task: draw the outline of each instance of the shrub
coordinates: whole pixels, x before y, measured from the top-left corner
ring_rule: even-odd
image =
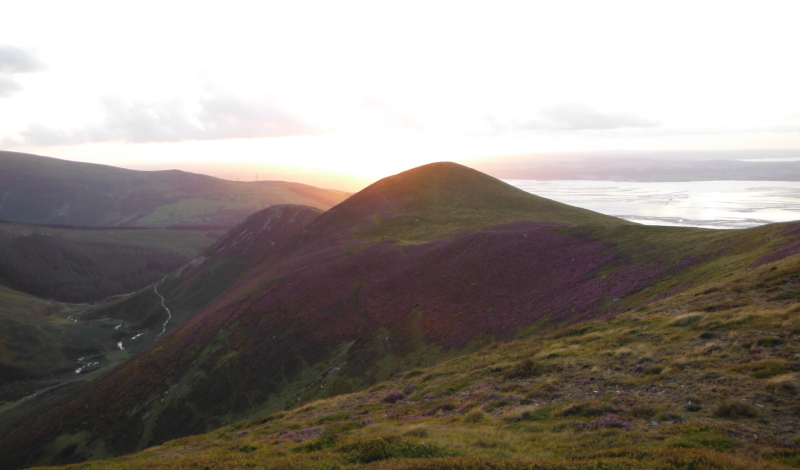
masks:
[[[754,418],[757,414],[755,409],[751,404],[739,401],[733,400],[718,406],[714,412],[714,416],[717,417],[730,419],[745,418]]]
[[[797,374],[782,374],[784,375],[779,375],[772,378],[767,382],[766,388],[773,393],[777,394],[792,395],[796,395],[800,390],[800,384],[797,379]]]
[[[420,443],[404,439],[398,436],[382,436],[374,438],[357,441],[343,446],[338,449],[341,453],[349,454],[347,459],[354,463],[367,463],[394,458],[424,458],[453,456],[453,453],[437,446]]]
[[[562,416],[580,416],[584,417],[599,416],[609,413],[619,413],[624,410],[607,405],[599,405],[583,402],[585,403],[571,404],[559,413]]]
[[[539,421],[549,418],[549,414],[546,410],[536,406],[525,406],[520,408],[514,409],[504,413],[503,420],[507,422],[532,421]]]
[[[590,423],[589,428],[593,429],[602,428],[619,428],[627,430],[631,429],[631,423],[623,419],[619,416],[615,414],[608,414],[606,415],[594,420]]]
[[[650,418],[658,413],[658,409],[653,407],[635,406],[630,412],[631,417],[636,418],[646,418],[644,419]]]
[[[704,317],[700,314],[695,313],[693,314],[686,314],[678,316],[671,321],[669,325],[679,327],[689,326],[694,324]]]
[[[350,414],[345,411],[340,412],[332,414],[324,417],[318,420],[318,424],[327,422],[344,420],[349,418]]]
[[[400,400],[406,397],[405,396],[402,392],[396,391],[390,393],[384,397],[381,401],[383,403],[395,403]]]
[[[546,373],[546,368],[541,364],[529,359],[516,364],[507,371],[504,375],[504,379],[507,380],[517,378],[538,376]]]
[[[662,412],[657,419],[662,422],[670,423],[671,422],[675,422],[679,423],[683,422],[683,417],[679,414],[671,412]]]
[[[783,344],[783,339],[776,337],[764,337],[766,338],[761,338],[757,340],[757,344],[762,347],[772,347],[777,346]]]
[[[468,413],[464,418],[464,422],[469,423],[477,423],[486,420],[486,415],[482,410],[477,409]]]
[[[702,427],[686,428],[680,429],[682,433],[666,441],[668,448],[686,448],[709,449],[720,452],[724,452],[733,448],[738,445],[737,441],[721,434],[721,433],[710,428],[702,425]],[[698,467],[687,467],[689,468],[696,468]]]
[[[424,438],[429,436],[429,433],[426,427],[422,426],[417,426],[410,429],[402,435],[406,436]]]
[[[686,405],[685,404],[685,409],[690,412],[696,412],[701,410],[702,408],[700,400],[696,398],[690,398]]]
[[[281,435],[279,438],[281,440],[303,440],[320,435],[323,431],[319,428],[306,428]]]
[[[443,403],[428,410],[422,413],[422,416],[431,416],[435,415],[439,411],[451,411],[457,408],[449,403]]]
[[[758,364],[757,369],[753,374],[753,377],[758,378],[769,378],[784,374],[788,371],[784,362],[780,361],[765,361]]]
[[[662,370],[663,372],[663,367],[653,365],[655,366],[650,366],[646,368],[643,372],[647,375],[656,375],[661,374]]]

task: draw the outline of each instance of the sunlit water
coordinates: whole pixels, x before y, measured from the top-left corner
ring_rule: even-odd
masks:
[[[770,223],[800,220],[800,182],[768,181],[716,181],[655,183],[575,180],[543,181],[529,180],[505,180],[506,182],[526,191],[550,199],[643,224],[657,225],[686,226],[723,229],[747,228]]]

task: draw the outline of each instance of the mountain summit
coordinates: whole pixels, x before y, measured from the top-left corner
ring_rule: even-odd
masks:
[[[452,162],[438,162],[425,165],[379,180],[336,206],[320,217],[316,224],[331,229],[352,229],[357,226],[362,235],[403,239],[411,241],[427,241],[441,238],[467,230],[477,230],[493,225],[524,221],[549,222],[567,225],[584,225],[615,226],[628,224],[628,222],[533,195],[471,168]]]

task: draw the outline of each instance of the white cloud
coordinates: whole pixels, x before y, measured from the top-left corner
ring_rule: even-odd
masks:
[[[570,103],[566,103],[544,109],[540,113],[546,120],[557,128],[575,130],[604,129],[658,127],[660,123],[633,114],[625,113],[608,113],[600,112],[588,106]]]
[[[425,130],[425,126],[419,121],[402,112],[398,111],[396,108],[377,96],[371,96],[364,99],[362,104],[363,108],[369,111],[374,111],[378,112],[386,123],[394,127],[404,128],[419,131]]]
[[[639,128],[652,128],[662,126],[659,122],[641,117],[631,113],[611,113],[598,111],[590,106],[573,103],[565,103],[541,109],[538,114],[531,117],[521,118],[508,118],[502,119],[495,115],[484,115],[483,120],[491,129],[490,134],[498,134],[537,131],[562,131],[609,130]]]
[[[250,100],[218,92],[198,100],[199,109],[192,111],[185,101],[179,100],[157,102],[139,101],[129,102],[119,98],[107,98],[102,101],[104,116],[101,122],[71,129],[61,129],[38,123],[31,124],[16,136],[4,138],[5,145],[36,145],[47,146],[118,141],[132,143],[163,142],[177,142],[189,140],[215,140],[239,138],[279,137],[314,134],[319,134],[321,130],[295,117],[273,101],[265,99]]]
[[[0,73],[12,74],[17,73],[26,73],[44,70],[46,67],[33,52],[27,50],[13,45],[4,44],[0,46]]]
[[[0,98],[8,97],[22,90],[22,86],[20,85],[13,79],[0,76]]]
[[[6,98],[18,93],[24,89],[16,80],[9,77],[14,74],[27,73],[40,71],[46,68],[34,53],[25,49],[15,46],[7,44],[0,44],[0,98]]]

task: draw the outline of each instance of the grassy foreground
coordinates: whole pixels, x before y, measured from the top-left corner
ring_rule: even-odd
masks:
[[[719,277],[662,300],[632,307],[608,320],[587,322],[548,331],[536,331],[512,342],[495,344],[425,369],[407,371],[363,391],[289,407],[285,411],[234,424],[203,435],[179,439],[126,457],[69,465],[68,469],[232,469],[236,468],[545,469],[778,469],[800,467],[800,376],[800,255]],[[61,436],[62,461],[67,463],[86,436]]]

